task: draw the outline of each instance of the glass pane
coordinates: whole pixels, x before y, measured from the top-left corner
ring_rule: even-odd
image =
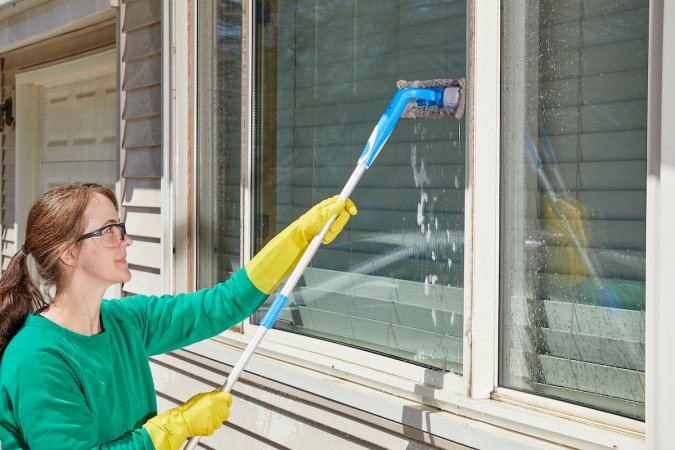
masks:
[[[198,103],[198,187],[197,197],[199,214],[198,229],[198,287],[212,286],[214,282],[225,280],[240,267],[240,220],[241,140],[241,72],[242,12],[241,1],[218,0],[218,2],[200,2],[198,14]]]
[[[500,385],[644,420],[645,382],[645,246],[648,0],[602,1],[503,1],[502,96],[501,238]]]
[[[299,0],[257,2],[256,16],[255,233],[256,249],[318,201],[339,193],[353,170],[368,138],[396,91],[396,81],[465,77],[466,1],[354,1]],[[375,163],[366,173],[352,196],[360,211],[334,243],[319,250],[274,327],[388,355],[421,365],[462,373],[465,147],[464,120],[401,119]],[[265,309],[254,316],[260,321]]]

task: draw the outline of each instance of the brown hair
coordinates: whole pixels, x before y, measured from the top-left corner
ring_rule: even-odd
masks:
[[[16,335],[30,313],[48,306],[49,300],[31,279],[27,264],[28,253],[33,256],[39,279],[44,290],[57,285],[61,280],[60,254],[69,245],[76,244],[78,239],[84,232],[85,222],[84,213],[94,193],[100,193],[109,199],[118,210],[118,205],[114,193],[109,189],[98,184],[74,183],[53,188],[42,195],[33,205],[27,219],[25,243],[12,259],[0,280],[0,360],[12,338]]]

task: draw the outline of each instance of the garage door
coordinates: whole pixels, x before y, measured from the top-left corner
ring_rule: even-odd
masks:
[[[115,118],[116,114],[115,99],[116,83],[114,73],[86,80],[43,88],[42,103],[41,174],[41,188],[43,192],[48,189],[57,185],[73,182],[98,182],[114,190],[117,177]]]

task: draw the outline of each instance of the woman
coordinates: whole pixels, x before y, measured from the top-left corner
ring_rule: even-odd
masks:
[[[117,300],[102,300],[108,286],[129,281],[131,276],[126,259],[126,251],[132,242],[119,218],[115,195],[108,189],[96,184],[72,184],[49,190],[33,206],[28,217],[25,244],[10,263],[0,282],[0,448],[7,450],[18,448],[45,449],[178,449],[189,435],[209,435],[229,417],[230,394],[217,391],[199,394],[182,405],[156,416],[155,392],[147,356],[173,350],[215,335],[246,318],[257,309],[295,265],[311,240],[334,214],[338,216],[323,241],[331,242],[357,210],[351,201],[337,201],[337,196],[319,203],[270,241],[256,257],[224,283],[194,293],[159,297],[135,296]],[[34,259],[40,283],[32,282],[26,265],[29,254]],[[45,299],[37,286],[54,289],[53,299]]]

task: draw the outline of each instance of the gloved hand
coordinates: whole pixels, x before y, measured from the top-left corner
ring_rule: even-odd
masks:
[[[319,203],[283,230],[261,249],[259,253],[244,267],[251,282],[261,291],[268,294],[274,291],[277,286],[296,266],[312,239],[317,235],[332,216],[338,214],[322,241],[325,245],[332,242],[341,231],[351,216],[356,215],[357,209],[352,200],[338,201],[338,196],[334,196]]]
[[[143,425],[157,450],[178,450],[189,436],[209,436],[229,418],[232,399],[230,394],[216,390],[214,391],[195,395],[184,404],[169,410],[150,419]]]
[[[544,212],[542,220],[545,229],[551,237],[553,242],[564,249],[563,256],[552,252],[547,252],[547,258],[552,260],[548,262],[555,270],[560,270],[564,273],[570,275],[569,282],[573,284],[579,284],[588,274],[579,251],[586,251],[587,245],[587,237],[583,225],[582,205],[571,203],[559,198],[555,204],[546,196],[542,201]],[[574,243],[575,238],[582,249],[576,247]],[[564,223],[562,216],[566,217],[569,227]]]

